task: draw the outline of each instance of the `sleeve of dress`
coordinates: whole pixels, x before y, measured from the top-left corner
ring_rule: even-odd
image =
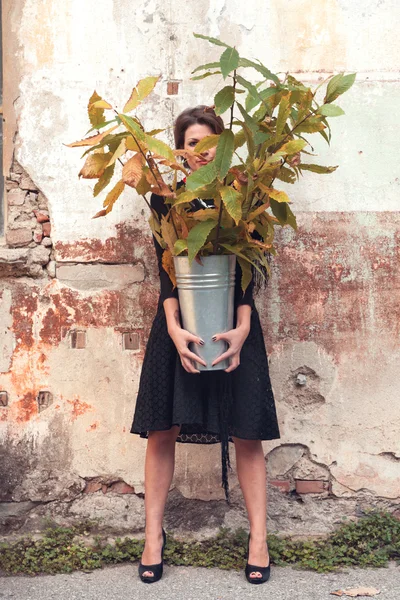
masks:
[[[178,288],[173,289],[173,285],[169,276],[162,266],[162,257],[164,251],[153,234],[153,242],[155,247],[158,265],[160,281],[160,296],[163,303],[165,299],[173,297],[178,299]],[[161,215],[167,215],[168,209],[164,202],[164,197],[152,193],[150,203],[151,207],[155,210],[159,218],[161,219]]]

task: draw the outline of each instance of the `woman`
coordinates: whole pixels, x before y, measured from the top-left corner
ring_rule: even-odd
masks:
[[[264,341],[258,314],[252,295],[254,284],[250,284],[244,296],[240,285],[241,271],[238,264],[236,270],[234,328],[226,333],[217,333],[212,339],[228,341],[228,350],[213,362],[213,366],[229,356],[231,365],[225,370],[199,372],[195,365],[206,363],[187,348],[190,342],[202,345],[204,341],[181,327],[178,294],[162,265],[162,249],[153,235],[158,260],[161,288],[158,308],[149,337],[143,364],[136,407],[131,432],[148,438],[145,467],[145,545],[139,569],[141,580],[150,583],[159,579],[162,574],[162,554],[165,544],[165,534],[162,523],[165,505],[174,470],[175,442],[200,443],[222,443],[223,483],[227,494],[226,461],[229,465],[229,442],[235,443],[237,474],[244,497],[250,524],[246,576],[250,583],[262,583],[269,578],[269,555],[266,543],[266,478],[265,461],[261,441],[280,438]],[[220,134],[224,128],[223,120],[209,107],[199,106],[183,111],[176,120],[174,131],[176,148],[192,150],[203,137],[212,134]],[[186,164],[192,173],[215,158],[214,148],[202,153],[202,159],[189,157]],[[153,194],[151,198],[151,206],[160,216],[169,212],[163,198]],[[212,205],[212,201],[194,200],[190,210],[195,210]]]

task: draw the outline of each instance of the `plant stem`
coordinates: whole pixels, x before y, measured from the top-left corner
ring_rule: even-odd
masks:
[[[224,209],[222,197],[221,201],[219,213],[215,240],[213,242],[213,254],[216,254],[219,238],[220,228],[222,217],[223,207]],[[233,120],[233,116],[235,100],[234,100],[231,106],[231,111],[229,128],[232,132]],[[233,85],[234,97],[235,99],[236,79],[236,68],[233,75]],[[227,176],[225,176],[223,184],[226,185]]]

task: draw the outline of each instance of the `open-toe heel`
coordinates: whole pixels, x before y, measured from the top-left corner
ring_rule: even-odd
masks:
[[[267,567],[262,567],[249,564],[248,560],[249,554],[249,549],[250,533],[249,533],[247,545],[247,549],[245,573],[248,582],[252,584],[260,584],[266,582],[270,577],[270,561]],[[257,572],[261,574],[261,577],[250,577],[251,573],[254,573]]]
[[[157,581],[161,579],[163,572],[163,557],[164,551],[166,544],[166,534],[163,528],[162,530],[163,538],[163,543],[161,551],[161,562],[156,564],[150,565],[145,565],[140,561],[138,570],[141,581],[145,583],[152,583]],[[144,576],[144,573],[148,571],[152,571],[153,575],[151,576]]]

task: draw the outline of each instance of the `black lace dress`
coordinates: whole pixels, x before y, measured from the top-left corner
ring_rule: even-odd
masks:
[[[177,442],[207,444],[221,442],[222,480],[226,499],[229,504],[229,490],[227,472],[229,465],[229,442],[233,442],[232,436],[246,439],[269,440],[280,438],[274,398],[270,380],[266,350],[258,312],[254,304],[253,293],[254,284],[250,284],[244,295],[241,289],[241,270],[238,262],[236,268],[235,307],[241,304],[248,304],[252,307],[250,332],[242,347],[239,366],[229,374],[222,370],[201,372],[197,374],[188,373],[183,367],[174,344],[168,333],[163,303],[166,298],[173,297],[178,298],[178,290],[174,289],[168,275],[162,266],[162,249],[153,235],[158,261],[161,288],[157,311],[150,331],[142,368],[134,416],[130,432],[147,439],[149,431],[170,429],[174,425],[182,425]],[[160,216],[168,212],[163,197],[153,194],[151,198],[151,205]],[[193,211],[202,208],[198,200],[192,203]],[[236,311],[233,325],[236,326]]]

